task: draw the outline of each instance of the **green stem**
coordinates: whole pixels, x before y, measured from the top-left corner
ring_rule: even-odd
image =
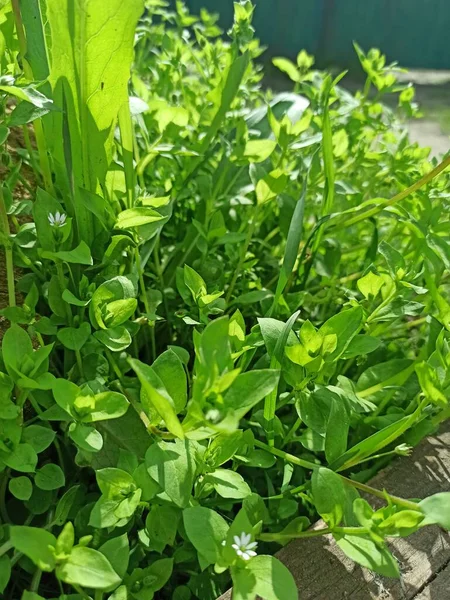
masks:
[[[62,263],[57,261],[56,266],[58,279],[61,291],[62,294],[66,288],[66,283]],[[67,302],[63,302],[65,306],[67,315],[68,323],[70,326],[72,323],[72,314],[70,306]]]
[[[287,461],[298,466],[311,470],[317,469],[322,466],[322,465],[301,459],[295,456],[284,451],[268,445],[258,440],[254,441],[255,446],[267,451],[274,455]]]
[[[40,583],[42,575],[42,570],[37,568],[33,576],[30,588],[30,592],[34,592],[37,593]]]
[[[91,600],[90,596],[79,586],[74,584],[71,584],[72,586],[77,592],[84,600]]]
[[[13,546],[11,542],[10,541],[6,541],[1,547],[0,545],[0,557],[7,553]]]
[[[12,246],[9,238],[10,232],[8,217],[4,199],[3,188],[0,184],[0,233],[4,235],[5,239],[4,243],[6,264],[8,296],[9,305],[12,307],[16,306],[15,297],[14,268]]]
[[[415,503],[399,497],[394,496],[362,483],[348,478],[338,473],[337,473],[347,484],[360,490],[384,500],[390,499],[396,504],[412,510],[418,510],[418,505]],[[255,446],[265,450],[293,464],[307,469],[314,470],[320,468],[322,465],[306,461],[284,451],[277,449],[257,440],[254,441]]]
[[[6,489],[8,481],[9,475],[9,469],[3,472],[1,481],[0,486],[0,515],[4,524],[11,522],[6,507]],[[1,551],[0,554],[1,557]]]
[[[405,508],[409,510],[418,510],[418,504],[414,502],[390,494],[384,491],[377,490],[377,489],[370,486],[348,478],[344,476],[340,475],[343,480],[348,484],[357,489],[386,501],[389,499],[394,503]]]
[[[325,528],[314,530],[309,530],[295,534],[291,533],[271,533],[261,534],[257,537],[263,541],[279,541],[281,540],[286,541],[292,539],[300,539],[311,538],[329,534],[348,535],[359,535],[363,536],[368,534],[369,532],[368,528],[358,527],[337,527],[333,528]]]
[[[286,446],[291,440],[302,423],[302,419],[298,418],[297,419],[287,434],[283,441],[283,446]]]
[[[80,350],[75,350],[76,361],[80,375],[83,379],[85,379],[83,366],[82,359],[81,355]]]
[[[249,246],[255,229],[260,208],[260,205],[256,205],[254,208],[253,214],[249,227],[248,225],[247,235],[243,245],[241,251],[238,263],[233,275],[233,277],[228,289],[225,299],[227,304],[228,304],[231,298],[236,283],[242,269]]]

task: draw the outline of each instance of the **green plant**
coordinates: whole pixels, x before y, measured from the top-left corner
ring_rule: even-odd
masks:
[[[450,529],[447,493],[417,501],[397,497],[365,483],[392,455],[402,455],[448,417],[450,306],[448,302],[450,254],[447,157],[439,165],[405,135],[400,115],[414,115],[413,88],[399,86],[379,51],[357,52],[368,77],[364,90],[352,96],[326,73],[312,70],[313,59],[302,51],[296,65],[283,59],[274,62],[294,80],[294,93],[275,94],[262,88],[262,72],[256,61],[262,50],[253,36],[251,3],[235,3],[235,20],[228,43],[221,38],[215,17],[204,11],[196,18],[178,1],[174,11],[158,0],[103,3],[98,0],[17,0],[2,3],[0,17],[2,77],[0,81],[2,162],[8,169],[0,191],[1,242],[5,249],[9,305],[1,313],[12,324],[3,337],[0,387],[0,591],[6,597],[112,600],[164,598],[214,600],[233,581],[235,599],[290,600],[298,596],[291,574],[271,554],[290,539],[330,533],[354,561],[387,576],[399,576],[399,567],[384,542],[390,536],[405,536],[432,522]],[[13,154],[7,138],[20,126],[27,140],[32,122],[37,143]],[[31,199],[20,197],[18,185],[27,166],[32,167],[38,186]],[[384,93],[399,93],[399,115],[380,103]],[[385,505],[375,512],[358,491],[382,498]],[[307,529],[318,514],[325,520],[326,530]]]

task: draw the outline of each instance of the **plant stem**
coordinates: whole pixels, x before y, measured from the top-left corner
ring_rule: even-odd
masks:
[[[9,305],[12,307],[16,306],[15,297],[14,266],[13,261],[13,256],[11,242],[9,238],[10,232],[8,217],[4,197],[2,184],[0,186],[0,233],[2,233],[5,238],[4,244],[6,264],[8,296]]]
[[[56,265],[57,273],[59,284],[61,291],[61,293],[66,289],[66,285],[64,273],[63,269],[62,264],[61,262],[57,262]],[[67,315],[68,323],[70,326],[72,323],[72,314],[71,309],[69,304],[65,302],[66,311]]]
[[[282,458],[288,462],[307,469],[312,470],[317,469],[322,466],[322,465],[307,461],[306,461],[284,451],[276,448],[258,440],[254,440],[254,444],[258,447],[269,452],[275,456]]]
[[[225,300],[228,305],[231,298],[234,288],[243,266],[245,259],[256,225],[258,215],[260,209],[260,205],[256,205],[254,208],[253,215],[247,231],[247,235],[241,250],[241,252],[237,266],[234,272],[233,277],[226,294]]]
[[[285,534],[281,533],[273,533],[261,534],[257,537],[263,541],[274,541],[294,539],[300,539],[311,538],[329,534],[350,535],[360,535],[362,536],[367,535],[369,529],[361,527],[336,527],[334,528],[325,528],[314,530],[309,530],[295,534],[289,533]]]
[[[394,503],[405,508],[409,510],[418,510],[418,504],[414,502],[392,495],[387,492],[378,490],[377,489],[367,485],[340,475],[345,482],[353,487],[373,496],[377,497],[385,501],[389,499]]]
[[[12,547],[13,547],[11,542],[10,541],[6,541],[1,547],[0,545],[0,557],[7,553]]]
[[[72,586],[83,599],[87,600],[91,600],[90,596],[79,586],[74,584],[71,584]]]
[[[42,570],[37,568],[33,576],[30,588],[30,592],[34,592],[36,593],[39,587],[41,578],[42,576]]]
[[[418,510],[418,505],[415,503],[405,499],[395,496],[389,494],[367,485],[348,478],[338,473],[337,473],[347,484],[360,490],[377,497],[385,500],[390,499],[396,504],[412,510]],[[306,461],[284,451],[277,449],[257,440],[254,441],[255,446],[265,450],[295,465],[312,470],[320,468],[322,465]]]

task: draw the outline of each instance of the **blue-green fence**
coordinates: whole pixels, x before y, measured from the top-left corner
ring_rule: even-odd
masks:
[[[316,56],[320,65],[333,64],[349,68],[357,63],[351,41],[356,40],[363,48],[378,47],[386,54],[389,60],[395,60],[405,66],[412,68],[450,69],[450,45],[448,40],[450,28],[450,0],[253,0],[256,5],[254,23],[257,35],[268,48],[270,55],[295,56],[300,49],[304,48]],[[225,30],[232,22],[233,0],[187,0],[188,6],[195,12],[204,7],[221,15],[220,23]]]

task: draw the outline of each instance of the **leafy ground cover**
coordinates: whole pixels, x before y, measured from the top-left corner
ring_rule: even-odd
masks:
[[[301,51],[295,63],[281,58],[273,61],[293,82],[291,93],[275,94],[262,89],[261,50],[251,25],[253,7],[246,0],[235,4],[235,21],[226,42],[210,14],[192,16],[179,1],[173,11],[161,0],[78,0],[14,0],[2,3],[0,25],[2,120],[0,138],[6,175],[0,188],[1,242],[4,247],[9,305],[1,314],[11,324],[3,337],[0,383],[0,588],[6,599],[213,600],[233,582],[233,599],[291,600],[298,596],[291,574],[272,554],[290,539],[332,533],[342,550],[358,563],[391,578],[399,576],[399,566],[385,544],[389,536],[405,536],[431,523],[450,529],[450,493],[419,500],[399,498],[365,483],[390,457],[403,454],[450,415],[449,205],[447,159],[439,163],[409,139],[397,114],[382,104],[384,94],[397,94],[399,115],[415,115],[414,90],[396,82],[395,70],[378,51],[357,51],[368,79],[362,91],[350,95],[329,74],[313,70],[313,58]],[[27,148],[11,153],[7,142],[20,127]],[[37,186],[21,194],[27,167],[33,168]],[[360,491],[383,498],[384,507],[374,512]],[[307,529],[319,514],[328,526],[320,532]]]

